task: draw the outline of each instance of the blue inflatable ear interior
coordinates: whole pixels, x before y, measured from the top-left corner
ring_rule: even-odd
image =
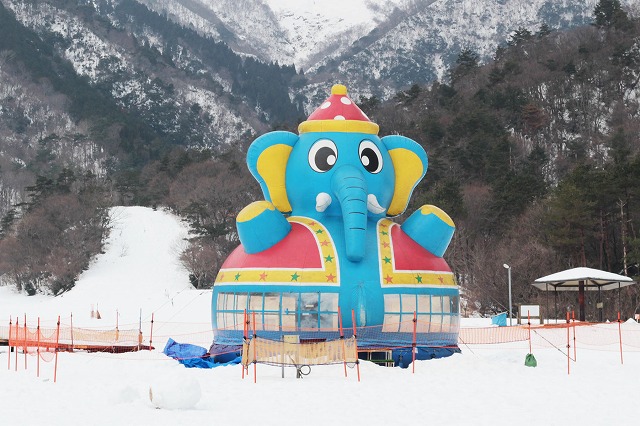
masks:
[[[265,134],[254,141],[250,147],[247,154],[247,163],[250,171],[259,183],[263,192],[265,199],[270,202],[280,211],[284,213],[289,213],[292,209],[287,196],[285,180],[285,175],[287,163],[293,147],[298,140],[298,136],[290,132],[278,131]]]

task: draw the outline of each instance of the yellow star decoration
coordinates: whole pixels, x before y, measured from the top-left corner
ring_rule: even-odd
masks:
[[[294,216],[287,218],[288,222],[300,224],[306,227],[315,240],[322,267],[304,269],[300,266],[296,268],[240,268],[220,269],[216,279],[216,285],[235,284],[251,284],[260,283],[296,285],[321,285],[336,286],[340,284],[339,264],[336,254],[334,243],[327,229],[319,222],[306,217]]]
[[[380,267],[380,279],[381,285],[386,287],[397,286],[434,286],[445,287],[457,285],[454,278],[453,273],[442,271],[416,270],[407,270],[397,271],[395,268],[395,263],[391,233],[392,228],[399,225],[388,219],[381,219],[377,225],[378,249],[378,256]],[[391,259],[390,263],[387,259]]]

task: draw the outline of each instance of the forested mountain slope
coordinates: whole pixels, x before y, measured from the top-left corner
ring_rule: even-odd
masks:
[[[528,302],[542,296],[529,284],[547,272],[573,266],[587,266],[637,275],[640,256],[640,28],[638,18],[632,19],[620,9],[595,8],[594,24],[567,32],[557,32],[544,28],[535,33],[520,29],[510,40],[507,47],[498,49],[495,61],[479,66],[478,54],[469,50],[463,51],[450,73],[451,84],[435,84],[429,87],[416,86],[397,95],[393,102],[380,104],[374,99],[368,100],[369,112],[381,126],[382,132],[406,134],[420,141],[430,155],[430,167],[425,184],[419,187],[418,203],[431,202],[441,206],[455,218],[458,228],[450,256],[461,283],[484,306],[505,306],[505,263],[512,266],[517,300]],[[639,303],[637,289],[628,289],[627,304]]]

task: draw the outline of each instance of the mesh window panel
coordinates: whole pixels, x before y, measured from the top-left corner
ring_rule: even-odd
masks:
[[[282,331],[293,331],[297,330],[298,320],[298,310],[297,310],[299,294],[297,293],[284,293],[282,296]]]
[[[429,332],[430,322],[429,323],[430,318],[430,314],[418,314],[417,318],[417,322],[416,329],[417,333],[425,333]]]
[[[400,313],[400,296],[397,294],[384,294],[384,307],[385,313]]]
[[[398,314],[385,314],[384,317],[384,321],[382,329],[383,332],[398,332],[399,328],[400,320],[400,315]]]
[[[235,297],[235,309],[244,312],[244,310],[248,308],[247,301],[249,296],[245,293],[237,293]]]
[[[319,293],[301,293],[300,297],[301,303],[301,308],[300,327],[304,329],[309,328],[319,328]]]
[[[431,299],[430,295],[418,295],[418,308],[417,310],[419,314],[423,314],[430,313],[431,311]]]

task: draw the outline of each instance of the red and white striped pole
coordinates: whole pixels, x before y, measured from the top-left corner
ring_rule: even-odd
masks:
[[[576,334],[576,326],[575,315],[575,311],[572,311],[573,340],[574,346],[573,344],[574,354],[574,362],[577,362],[577,353]]]
[[[57,371],[58,359],[59,345],[60,325],[60,316],[58,316],[57,325],[56,339],[55,354],[54,375],[54,383],[56,383],[57,379]]]
[[[9,328],[8,347],[8,370],[10,370],[11,353],[12,343],[12,336],[11,338],[12,330],[12,319],[10,315]]]
[[[355,312],[356,311],[352,310],[352,320],[353,328],[355,355],[358,380],[359,383],[360,381],[360,373],[359,362],[357,346],[357,330],[356,323]]]
[[[415,364],[417,345],[417,316],[416,311],[414,311],[413,324],[413,328],[412,349],[412,374],[415,374]]]
[[[20,318],[16,317],[15,334],[15,344],[14,348],[15,352],[15,363],[14,368],[17,373],[18,363],[18,341],[19,323],[19,319]]]
[[[342,342],[342,348],[344,360],[343,362],[344,370],[345,377],[347,377],[347,358],[345,342],[344,337],[344,333],[342,320],[341,311],[340,307],[338,307],[338,314],[339,324],[340,338]]]
[[[569,326],[570,328],[569,321],[569,313],[567,310],[567,327],[567,373],[569,376],[570,372],[570,335]]]
[[[247,311],[248,310],[244,309],[243,324],[243,347],[244,355],[248,361],[248,348],[249,350],[248,341],[248,322]],[[248,362],[246,366],[241,363],[242,369],[242,379],[244,379],[245,375],[245,368],[248,368]]]
[[[623,364],[623,357],[622,340],[621,325],[621,321],[620,312],[618,312],[618,322],[619,334],[619,338],[620,354],[621,364]]]
[[[27,328],[27,324],[26,313],[24,316],[24,322],[23,326],[24,332],[23,349],[24,353],[24,367],[26,371],[27,369],[27,360],[28,356],[27,352],[27,332],[28,332]]]
[[[37,334],[37,377],[39,377],[40,373],[40,317],[38,317]]]
[[[154,313],[152,312],[151,322],[150,331],[149,352],[150,351],[153,349],[152,346],[153,331],[154,319]]]
[[[529,309],[527,312],[528,322],[528,331],[529,349],[529,354],[533,353],[532,352],[531,332],[531,330],[530,313]]]
[[[256,320],[256,313],[254,310],[252,314],[253,324],[253,353],[254,357],[253,361],[254,365],[254,383],[258,382],[257,381],[257,341]]]

